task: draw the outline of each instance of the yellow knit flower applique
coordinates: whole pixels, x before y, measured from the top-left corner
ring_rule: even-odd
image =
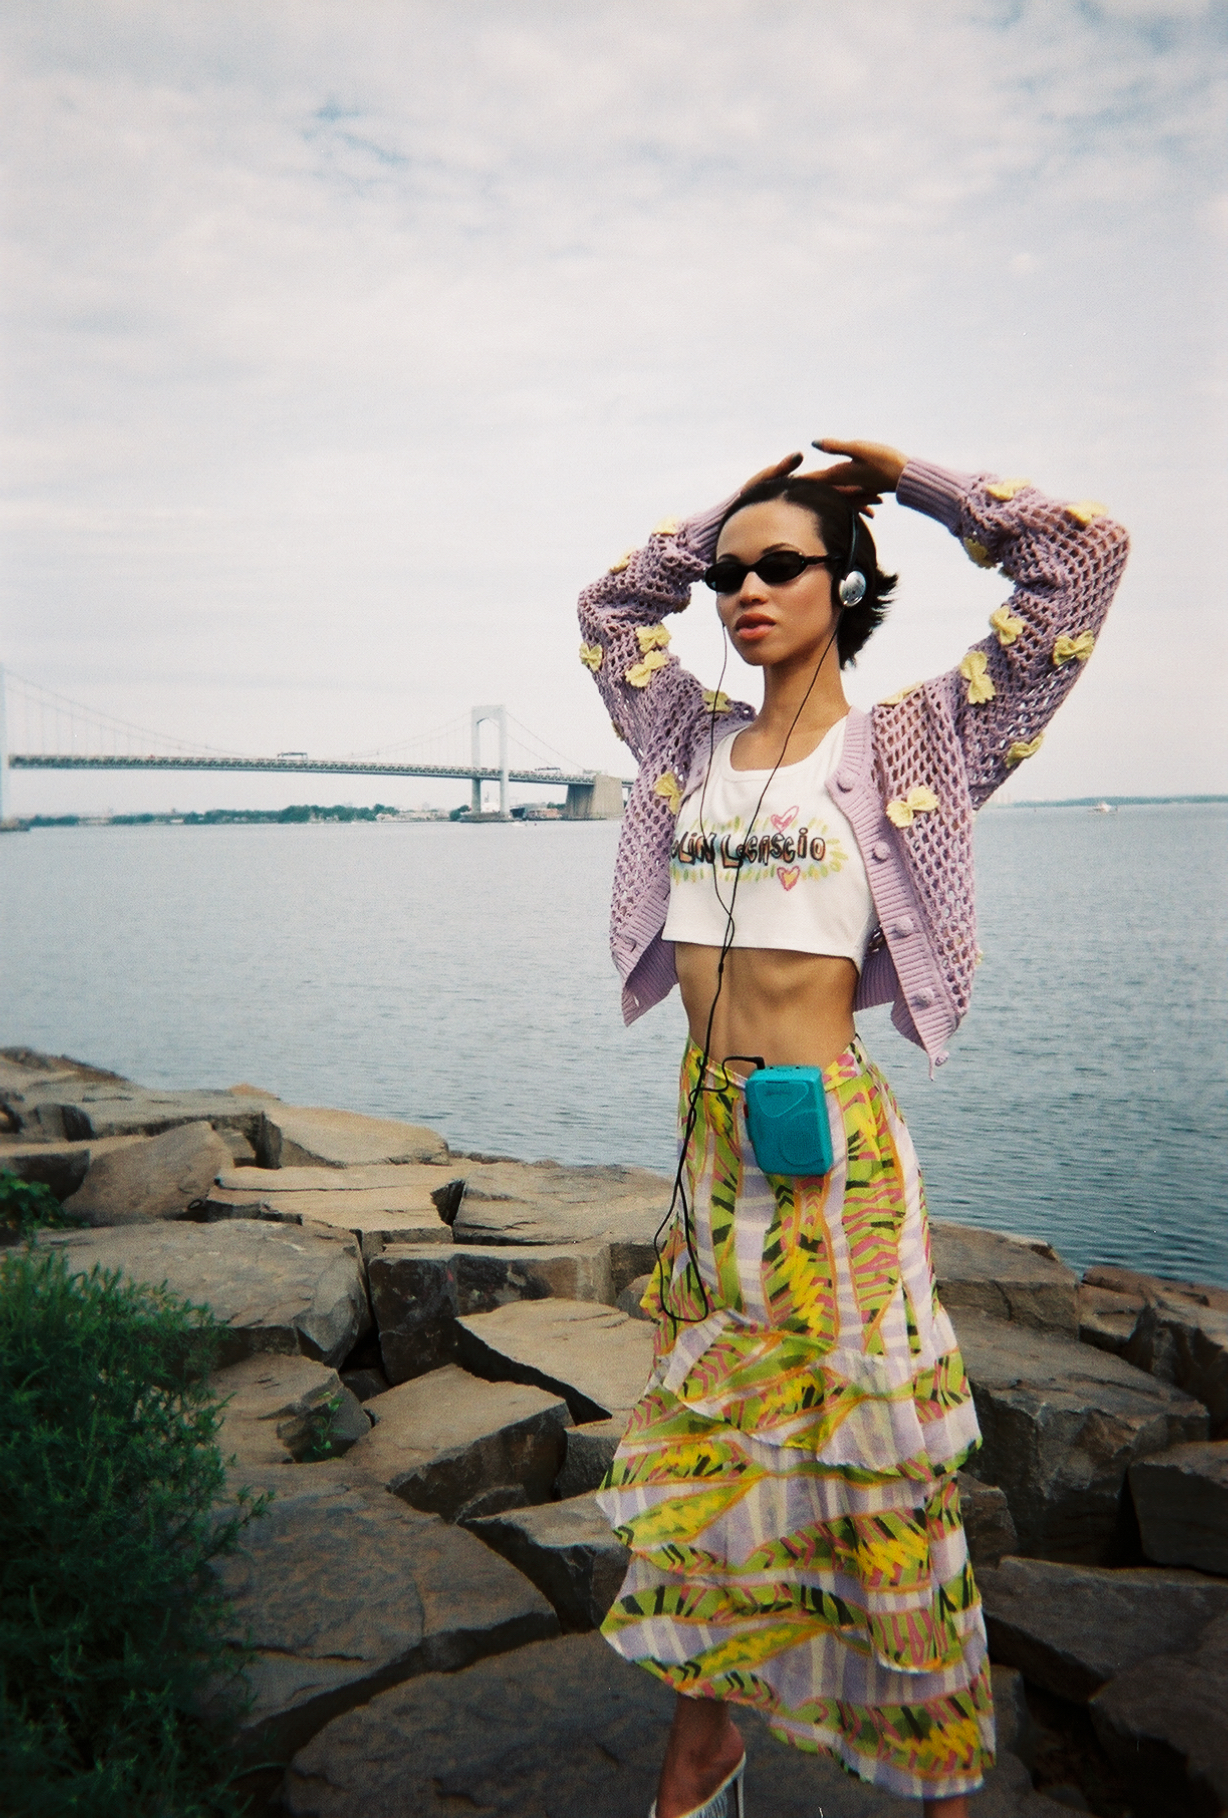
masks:
[[[644,656],[641,661],[631,666],[625,673],[625,679],[631,686],[641,689],[647,687],[654,672],[667,664],[669,660],[667,653],[662,650],[653,650]]]
[[[672,770],[666,770],[653,786],[653,793],[666,801],[672,815],[677,816],[682,797],[680,782]]]
[[[898,690],[877,704],[884,707],[892,707],[901,703],[924,686],[923,681],[917,681]]]
[[[985,651],[974,647],[968,651],[959,664],[959,672],[968,682],[967,698],[970,704],[980,704],[995,697],[996,687],[987,672],[987,657]]]
[[[615,574],[622,572],[628,567],[632,558],[636,552],[636,546],[630,546],[609,566],[608,573]]]
[[[671,633],[662,623],[646,627],[642,626],[636,628],[636,636],[642,654],[656,649],[664,649],[671,642]]]
[[[672,537],[676,535],[680,527],[679,520],[673,517],[665,517],[652,527],[652,535],[667,537]]]
[[[992,482],[986,486],[986,492],[992,498],[1001,502],[1009,502],[1020,492],[1031,485],[1030,480],[1025,478],[1013,478]]]
[[[1030,741],[1014,741],[1005,754],[1005,763],[1008,768],[1013,768],[1023,761],[1036,754],[1043,743],[1044,737],[1043,732]]]
[[[1012,614],[1007,604],[1003,604],[990,615],[989,624],[996,634],[1000,645],[1006,647],[1015,642],[1025,628],[1024,620]]]
[[[974,538],[969,537],[962,540],[962,544],[969,558],[976,566],[986,569],[991,569],[997,566],[996,561],[986,546]]]
[[[1052,662],[1055,667],[1060,667],[1073,660],[1084,663],[1091,657],[1095,644],[1094,635],[1089,630],[1074,638],[1064,634],[1056,639],[1052,653]]]
[[[1083,500],[1066,506],[1067,513],[1081,528],[1085,528],[1098,518],[1107,515],[1107,508],[1096,500]]]
[[[600,668],[603,661],[604,653],[601,646],[596,644],[592,645],[582,642],[579,651],[580,662],[595,675]]]
[[[885,811],[889,820],[898,828],[906,828],[911,825],[915,815],[932,811],[940,805],[937,795],[927,786],[914,786],[905,797],[893,799],[887,803]]]
[[[722,715],[730,711],[730,701],[723,691],[713,690],[702,690],[702,697],[704,708],[709,714]]]

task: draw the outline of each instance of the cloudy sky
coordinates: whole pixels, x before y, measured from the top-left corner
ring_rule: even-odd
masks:
[[[828,0],[313,0],[176,0],[175,6],[51,0],[5,7],[3,663],[35,685],[185,741],[256,753],[302,748],[320,756],[399,746],[494,700],[569,759],[626,770],[575,650],[574,595],[657,519],[719,498],[761,464],[822,434],[868,435],[953,466],[1027,475],[1055,494],[1101,497],[1132,529],[1135,553],[1101,650],[1015,793],[1029,797],[1228,790],[1223,534],[1225,246],[1224,6],[1174,0],[872,0],[855,8]],[[895,614],[848,680],[858,704],[955,662],[1004,592],[931,523],[888,505],[877,522],[885,560],[904,575]],[[300,801],[303,779],[16,776],[17,812]],[[674,645],[710,681],[720,660],[710,603],[698,597]],[[417,801],[422,787],[328,783],[321,799]],[[11,691],[12,743],[26,730]]]

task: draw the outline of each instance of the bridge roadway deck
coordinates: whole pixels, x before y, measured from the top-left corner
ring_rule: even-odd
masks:
[[[365,761],[297,758],[191,757],[10,753],[8,760],[11,769],[107,770],[165,770],[437,778],[476,781],[501,781],[500,768],[463,765],[396,764]],[[550,786],[591,785],[598,773],[591,771],[567,772],[557,769],[508,769],[508,782]],[[628,787],[631,779],[621,779]]]

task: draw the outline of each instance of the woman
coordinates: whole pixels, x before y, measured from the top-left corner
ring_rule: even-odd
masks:
[[[679,1694],[655,1809],[658,1818],[741,1816],[742,1745],[729,1706],[755,1705],[781,1739],[830,1754],[851,1772],[948,1818],[961,1818],[993,1757],[993,1720],[983,1619],[966,1552],[955,1473],[980,1439],[955,1335],[934,1291],[923,1191],[911,1142],[889,1089],[856,1038],[854,1010],[894,999],[893,1023],[937,1064],[967,1007],[976,959],[971,842],[973,813],[1040,743],[1044,727],[1087,660],[1125,562],[1126,536],[1096,505],[1058,505],[1024,482],[948,473],[875,443],[824,441],[816,446],[848,459],[804,477],[796,454],[758,475],[730,502],[680,525],[669,521],[581,596],[582,656],[640,767],[623,826],[614,889],[611,940],[629,1022],[680,984],[691,1035],[682,1067],[680,1160],[672,1219],[643,1304],[657,1322],[654,1367],[600,1496],[633,1558],[602,1631],[614,1648],[671,1683]],[[902,691],[864,715],[847,707],[840,674],[882,618],[894,580],[881,573],[866,518],[885,493],[945,524],[979,565],[1000,567],[1017,585],[986,638],[945,675]],[[765,680],[760,711],[706,691],[668,655],[662,614],[683,609],[696,579],[708,580],[728,642]],[[764,1171],[753,1074],[778,1067],[810,1068],[815,1110],[800,1171]]]

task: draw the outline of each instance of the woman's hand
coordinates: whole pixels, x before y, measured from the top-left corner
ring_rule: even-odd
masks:
[[[738,489],[743,493],[760,484],[787,476],[799,466],[803,459],[802,452],[796,452],[757,472]]]
[[[818,480],[838,491],[858,510],[873,515],[870,508],[881,501],[881,494],[894,491],[908,457],[888,445],[867,441],[825,438],[812,445],[827,453],[844,455],[850,458],[825,469],[808,471],[805,477]]]

